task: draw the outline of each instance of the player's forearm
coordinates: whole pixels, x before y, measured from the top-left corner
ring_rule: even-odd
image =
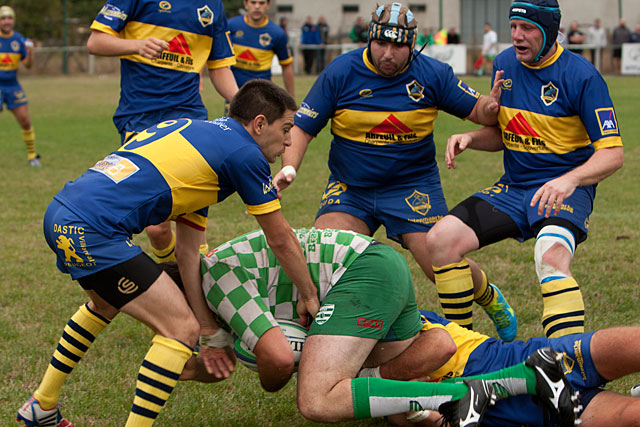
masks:
[[[489,105],[491,101],[491,98],[485,95],[480,95],[473,112],[468,118],[475,123],[487,126],[492,126],[497,124],[498,118],[498,110],[489,108]]]
[[[290,95],[295,98],[294,77],[293,66],[294,65],[290,64],[282,67],[283,79],[285,88]]]
[[[313,137],[309,134],[295,125],[291,130],[291,135],[292,145],[286,148],[282,156],[282,166],[292,165],[297,170],[299,169],[308,146]]]
[[[117,37],[113,35],[93,30],[87,42],[87,47],[90,54],[101,56],[120,56],[134,54],[138,53],[140,46],[140,40],[124,39]]]
[[[623,146],[606,148],[598,150],[591,156],[587,162],[567,173],[566,176],[572,178],[578,183],[577,186],[585,186],[595,184],[602,181],[622,167],[623,163]]]
[[[471,141],[467,147],[475,150],[493,152],[503,150],[504,146],[501,137],[501,132],[498,126],[487,126],[482,128],[473,130],[467,133],[471,138]]]
[[[308,300],[317,296],[317,289],[310,277],[306,261],[299,242],[292,230],[289,228],[288,233],[282,233],[283,235],[277,238],[267,239],[270,247],[283,270],[297,288],[303,300]]]
[[[210,79],[214,87],[219,94],[228,101],[229,103],[238,90],[238,86],[231,70],[229,67],[221,67],[223,68],[209,69],[209,73]]]

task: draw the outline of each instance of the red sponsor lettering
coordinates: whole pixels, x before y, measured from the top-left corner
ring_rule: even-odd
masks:
[[[380,320],[379,320],[364,318],[359,317],[357,320],[357,326],[376,329],[382,329],[384,321]]]

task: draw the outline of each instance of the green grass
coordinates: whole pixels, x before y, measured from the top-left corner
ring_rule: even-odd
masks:
[[[22,83],[30,99],[31,114],[44,167],[36,170],[28,167],[19,129],[9,111],[0,115],[0,162],[3,208],[0,212],[0,357],[0,424],[11,425],[16,410],[37,386],[66,321],[86,299],[80,287],[55,268],[55,257],[43,240],[41,218],[52,197],[62,186],[119,146],[119,138],[111,120],[119,95],[118,77],[90,77],[25,78]],[[589,238],[577,251],[572,270],[581,285],[587,308],[587,329],[624,324],[637,324],[640,295],[636,252],[640,246],[638,198],[640,191],[640,146],[636,137],[640,131],[635,109],[640,95],[640,78],[607,78],[625,143],[625,167],[599,185]],[[119,316],[100,336],[65,384],[61,397],[65,405],[63,412],[78,426],[123,426],[131,404],[137,369],[149,345],[152,332],[126,316]],[[276,395],[262,392],[255,374],[240,366],[232,379],[218,384],[179,383],[156,425],[164,426],[257,425],[308,425],[295,410],[295,380]],[[520,325],[518,339],[542,334],[539,320],[542,308],[533,262],[533,241],[522,244],[508,240],[481,250],[471,256],[484,267],[493,283],[498,283],[518,314]],[[328,173],[327,164],[330,135],[327,128],[312,142],[295,184],[284,193],[283,212],[293,227],[311,226]],[[502,173],[501,155],[469,152],[457,158],[458,170],[450,171],[441,166],[445,194],[451,207],[470,194],[493,183]],[[236,195],[212,207],[207,235],[211,247],[257,227],[254,217],[244,214],[244,207]],[[440,312],[435,290],[408,253],[400,249],[410,262],[420,306]],[[449,135],[471,129],[475,126],[442,113],[435,124],[439,160],[443,160],[443,147]],[[207,82],[203,96],[213,118],[222,114],[222,101]],[[483,333],[494,334],[493,328],[484,314],[476,308],[474,326]],[[625,393],[640,380],[638,375],[610,384],[609,389]],[[313,79],[300,77],[296,81],[299,102],[310,86]],[[466,78],[473,87],[487,94],[488,79]],[[384,425],[380,420],[345,424],[352,425]],[[145,248],[149,247],[145,235],[134,239]],[[386,242],[383,231],[376,235]]]

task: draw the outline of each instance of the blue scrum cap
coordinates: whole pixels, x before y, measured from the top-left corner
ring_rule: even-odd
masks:
[[[536,62],[546,55],[550,50],[556,41],[561,18],[561,14],[557,0],[526,0],[524,1],[514,1],[510,7],[509,20],[518,19],[530,22],[536,25],[542,31],[543,37],[543,45],[540,51],[534,60]]]
[[[409,8],[399,3],[394,2],[379,6],[376,9],[372,14],[372,18],[369,27],[369,41],[374,40],[380,40],[407,45],[413,50],[417,35],[417,23],[412,13]]]

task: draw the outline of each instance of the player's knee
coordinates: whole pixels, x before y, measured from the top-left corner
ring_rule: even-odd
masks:
[[[551,277],[563,277],[567,274],[559,269],[563,267],[562,257],[558,257],[553,254],[554,248],[559,246],[565,249],[568,254],[568,261],[572,258],[575,251],[575,238],[571,231],[567,228],[555,225],[548,225],[543,227],[537,235],[534,250],[534,256],[537,275],[540,282]]]
[[[322,401],[323,397],[318,394],[320,393],[300,393],[298,397],[298,410],[305,419],[315,422],[330,422],[335,421],[330,418],[331,411],[326,408]]]

